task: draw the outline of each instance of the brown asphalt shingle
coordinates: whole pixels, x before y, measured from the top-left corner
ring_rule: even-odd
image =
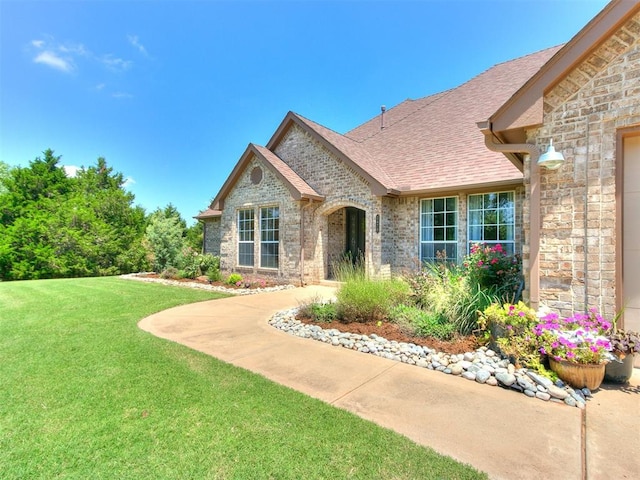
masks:
[[[381,130],[379,116],[349,132],[344,136],[359,141],[375,161],[375,167],[383,166],[394,187],[401,191],[423,191],[471,186],[522,179],[522,174],[504,155],[488,150],[484,144],[484,138],[476,123],[487,119],[503,104],[561,48],[555,47],[497,65],[458,87],[451,90],[417,100],[408,100],[385,112],[385,128]]]
[[[297,199],[304,198],[322,199],[323,197],[310,186],[297,174],[285,162],[272,152],[266,148],[255,144],[250,144],[263,158],[267,162],[284,177],[284,178],[296,192]]]

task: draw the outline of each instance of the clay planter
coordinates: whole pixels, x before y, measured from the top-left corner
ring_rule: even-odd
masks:
[[[627,383],[633,374],[634,362],[635,354],[628,354],[621,359],[622,364],[616,361],[612,361],[607,364],[605,370],[605,381],[613,383],[621,383],[619,384]]]
[[[583,364],[571,362],[563,360],[557,361],[549,356],[550,368],[557,374],[559,378],[570,385],[575,388],[588,388],[592,390],[598,389],[604,379],[606,363],[596,364]]]

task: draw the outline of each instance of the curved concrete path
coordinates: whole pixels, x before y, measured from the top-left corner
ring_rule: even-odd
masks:
[[[331,298],[336,290],[323,286],[310,286],[284,291],[226,298],[173,308],[142,319],[139,327],[159,337],[174,341],[264,376],[274,381],[346,410],[404,435],[416,442],[482,470],[497,479],[529,479],[552,478],[574,479],[637,478],[640,468],[640,375],[636,372],[630,384],[622,389],[605,387],[589,403],[586,411],[550,403],[436,372],[290,335],[268,325],[268,319],[277,311],[298,306],[301,302],[316,297]]]

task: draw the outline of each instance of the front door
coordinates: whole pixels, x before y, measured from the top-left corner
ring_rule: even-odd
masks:
[[[346,207],[346,255],[352,259],[354,263],[364,258],[365,246],[365,211],[354,207]]]

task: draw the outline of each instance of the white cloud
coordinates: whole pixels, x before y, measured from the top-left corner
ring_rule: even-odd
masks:
[[[82,168],[74,165],[63,165],[63,168],[67,177],[72,177],[70,178],[76,177],[77,173],[77,172]]]
[[[122,186],[124,187],[122,188],[127,188],[135,184],[136,182],[132,177],[128,176],[127,176]]]
[[[133,63],[133,62],[119,58],[115,57],[111,54],[103,56],[101,60],[104,65],[109,69],[123,71],[129,69]]]
[[[120,99],[133,98],[133,95],[125,92],[116,92],[112,94],[112,97],[115,98]]]
[[[148,53],[145,47],[139,41],[139,39],[137,35],[129,35],[127,36],[129,43],[133,46],[141,53],[146,56],[148,56]]]
[[[119,57],[111,53],[105,54],[95,54],[82,43],[66,42],[62,43],[57,41],[52,37],[46,36],[46,40],[38,39],[34,39],[30,41],[30,49],[34,55],[33,61],[37,63],[43,64],[62,71],[69,72],[76,70],[79,59],[85,59],[98,62],[111,71],[120,72],[128,70],[133,66],[133,62]],[[137,37],[131,37],[131,42],[142,52],[146,54],[146,50],[138,41]]]
[[[95,90],[99,91],[103,90],[106,85],[105,83],[99,83],[101,84],[97,84],[94,88],[95,88]]]
[[[71,72],[75,69],[71,59],[62,57],[51,51],[46,50],[42,52],[35,57],[34,60],[35,63],[40,63],[65,72]]]
[[[87,50],[83,44],[74,44],[68,43],[70,44],[59,45],[57,49],[61,52],[71,54],[82,56],[91,56],[91,52]]]

